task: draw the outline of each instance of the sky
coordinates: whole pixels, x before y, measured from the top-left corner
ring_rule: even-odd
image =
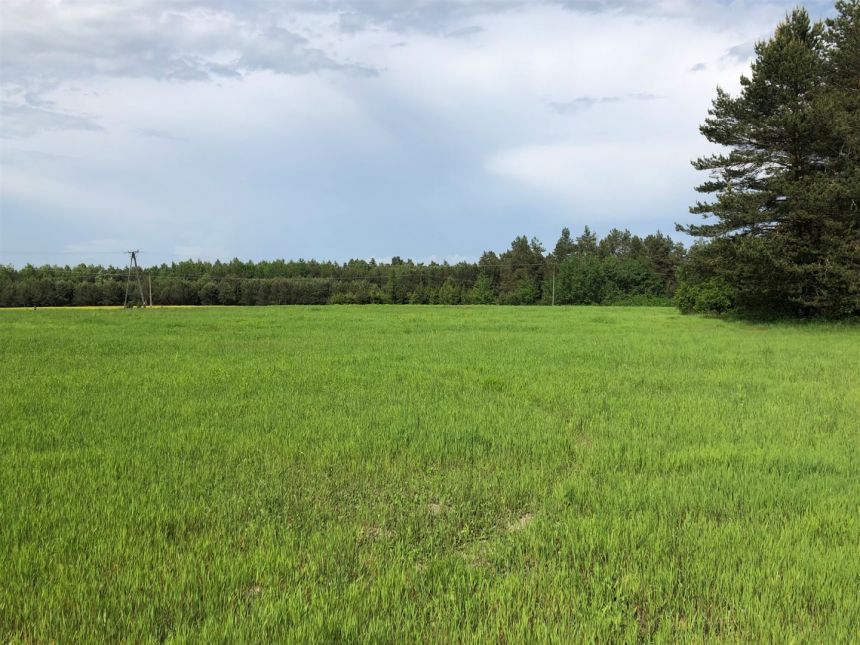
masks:
[[[702,180],[689,161],[713,150],[698,132],[718,85],[736,93],[740,75],[748,71],[755,41],[765,38],[796,3],[780,0],[211,0],[4,0],[0,6],[0,264],[124,264],[123,251],[140,248],[142,265],[189,259],[388,259],[395,255],[425,262],[475,260],[486,250],[504,251],[516,235],[536,236],[551,250],[563,226],[578,234],[586,224],[602,235],[615,226],[643,235],[659,229],[676,237],[674,223],[694,221],[687,209],[698,198],[693,187]],[[829,14],[831,2],[806,2],[814,18]]]

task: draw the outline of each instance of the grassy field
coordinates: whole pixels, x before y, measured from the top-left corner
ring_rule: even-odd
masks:
[[[368,307],[0,311],[0,641],[232,641],[374,642],[719,640],[846,642],[859,638],[860,614],[860,326],[760,325],[681,316],[671,309]]]

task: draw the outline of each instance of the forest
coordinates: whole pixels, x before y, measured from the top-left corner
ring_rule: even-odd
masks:
[[[669,304],[676,288],[676,272],[685,254],[683,246],[660,232],[642,237],[614,229],[601,239],[587,227],[575,239],[566,227],[549,254],[537,239],[519,235],[505,252],[485,252],[477,263],[419,263],[395,257],[388,263],[355,259],[343,263],[308,260],[246,262],[236,259],[229,262],[182,261],[148,268],[143,271],[144,297],[148,302],[150,283],[153,303],[161,305],[391,304],[514,304]],[[76,266],[0,267],[0,306],[11,307],[123,305],[129,272],[122,267],[80,264]],[[137,306],[141,301],[136,281],[132,280],[127,303]]]

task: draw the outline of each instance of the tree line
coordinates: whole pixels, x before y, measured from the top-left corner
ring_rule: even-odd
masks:
[[[670,304],[676,288],[676,272],[686,253],[682,245],[660,232],[642,237],[615,228],[601,239],[587,227],[575,238],[566,227],[549,253],[537,239],[519,235],[505,252],[485,252],[477,262],[443,263],[419,263],[395,257],[389,262],[356,259],[343,263],[308,260],[244,262],[237,259],[227,262],[181,261],[143,269],[144,295],[148,300],[150,284],[154,303],[166,305],[377,304],[508,304],[515,305],[556,304]],[[81,264],[76,266],[0,267],[0,307],[123,305],[126,293],[127,270],[122,267]],[[129,305],[141,304],[135,281],[128,293]]]

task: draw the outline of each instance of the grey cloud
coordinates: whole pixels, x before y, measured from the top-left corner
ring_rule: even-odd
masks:
[[[677,2],[665,3],[647,0],[325,0],[298,0],[290,5],[294,10],[318,13],[341,12],[340,20],[347,22],[348,30],[354,31],[356,25],[384,27],[398,31],[417,31],[445,35],[450,32],[470,28],[456,26],[476,17],[532,7],[536,5],[558,6],[571,11],[592,13],[619,12],[636,14],[661,15],[672,13],[682,13],[689,4],[682,2],[680,8]]]
[[[438,36],[454,35],[463,30],[463,35],[472,35],[470,31],[481,17],[515,11],[522,11],[538,7],[557,7],[573,13],[604,14],[618,14],[647,18],[652,17],[672,19],[682,18],[709,25],[717,24],[730,25],[736,18],[736,12],[727,10],[727,4],[742,4],[751,0],[294,0],[286,5],[293,14],[336,14],[340,32],[352,34],[371,29],[384,29],[401,33],[414,32]],[[248,11],[268,11],[279,5],[271,0],[247,0],[241,4]],[[771,4],[790,8],[793,0],[766,0]],[[220,5],[228,5],[227,0],[221,0]]]
[[[569,101],[561,102],[554,102],[550,103],[551,109],[560,114],[572,114],[595,106],[596,105],[621,102],[622,98],[615,96],[596,97],[586,96],[581,96]]]
[[[542,5],[578,12],[611,12],[644,15],[726,15],[722,0],[228,0],[127,0],[95,3],[84,0],[67,0],[61,4],[51,0],[3,1],[0,25],[0,95],[4,101],[29,107],[37,123],[82,127],[87,120],[62,114],[51,120],[35,110],[46,91],[62,84],[97,77],[149,78],[174,82],[201,82],[227,78],[240,78],[247,73],[264,70],[282,74],[297,75],[326,71],[369,77],[381,72],[359,61],[340,60],[298,33],[295,24],[309,17],[333,19],[339,32],[349,34],[380,28],[400,33],[417,32],[439,36],[468,37],[480,32],[480,17]],[[571,112],[601,102],[601,97],[584,98],[554,107],[559,112]],[[751,52],[752,42],[729,49],[725,56],[740,59]]]
[[[333,56],[311,45],[304,37],[284,27],[284,21],[303,15],[332,15],[342,33],[355,33],[379,27],[401,32],[412,31],[455,37],[474,35],[482,28],[474,22],[477,17],[531,7],[538,3],[581,12],[618,12],[648,15],[697,15],[725,8],[718,0],[658,2],[647,0],[292,0],[128,0],[91,6],[86,2],[72,0],[59,5],[48,0],[4,4],[0,33],[0,50],[4,63],[0,72],[0,82],[31,86],[38,79],[42,84],[97,75],[152,78],[181,81],[195,81],[218,77],[239,76],[248,71],[264,69],[287,74],[303,74],[321,70],[336,70],[366,74],[368,67],[336,60]],[[727,52],[728,56],[741,56],[746,43]]]
[[[471,25],[452,30],[444,35],[449,38],[465,38],[482,32],[483,28],[477,25]]]
[[[80,130],[99,131],[104,129],[88,115],[73,114],[26,104],[16,104],[4,101],[0,106],[0,135],[4,138],[15,138],[31,136],[37,132],[47,130]]]
[[[397,31],[414,31],[442,36],[469,24],[479,17],[542,6],[558,7],[574,13],[609,14],[675,19],[683,18],[705,25],[730,26],[737,22],[738,11],[757,4],[790,10],[798,0],[483,0],[294,0],[290,5],[291,10],[312,13],[349,12],[356,24],[361,21],[366,28],[381,27]],[[832,0],[807,0],[805,4],[815,16],[823,16],[832,6]],[[272,0],[245,0],[244,5],[271,7]]]
[[[478,16],[500,13],[537,4],[525,0],[315,0],[302,0],[291,5],[293,10],[311,13],[338,13],[341,30],[345,21],[349,32],[357,31],[360,24],[363,29],[379,27],[398,32],[408,32],[412,31],[443,36],[450,32],[471,28],[462,24]]]
[[[263,69],[286,74],[303,74],[321,70],[337,70],[367,75],[368,66],[344,62],[315,47],[302,36],[283,27],[283,20],[303,14],[336,15],[338,29],[345,34],[380,27],[402,32],[415,31],[453,37],[467,37],[483,29],[472,21],[476,17],[534,6],[535,2],[526,0],[292,0],[285,3],[266,0],[134,0],[96,5],[73,0],[60,5],[46,0],[4,5],[0,34],[3,61],[0,82],[27,87],[95,76],[143,77],[177,81],[201,81],[213,78],[241,76],[245,72]],[[637,0],[537,1],[570,9],[593,11],[647,6],[651,3]]]
[[[741,43],[730,48],[723,54],[722,59],[738,63],[743,63],[752,58],[755,54],[755,41],[746,41],[748,42]]]
[[[685,17],[707,22],[732,22],[735,13],[727,10],[727,5],[747,3],[751,0],[123,0],[123,4],[127,3],[179,12],[197,8],[227,13],[251,19],[262,15],[275,16],[311,14],[336,16],[338,29],[344,33],[354,33],[379,27],[402,32],[413,31],[439,35],[458,30],[477,17],[531,8],[539,5],[559,7],[572,12],[587,13],[614,13],[640,16]],[[793,0],[767,0],[768,4],[789,8],[794,4]],[[829,0],[809,0],[808,4],[815,6],[829,4]]]
[[[644,11],[649,12],[658,11],[660,3],[649,0],[555,0],[554,4],[558,5],[570,10],[575,11],[594,13],[611,12],[640,13]]]
[[[353,11],[346,11],[338,14],[338,28],[342,33],[353,34],[366,30],[369,25],[369,21],[366,15]]]
[[[598,14],[603,13],[611,13],[638,16],[661,17],[678,17],[703,18],[706,14],[710,20],[715,13],[725,14],[725,8],[720,0],[675,0],[671,1],[649,0],[545,0],[549,4],[553,4],[574,12]]]
[[[46,129],[94,129],[98,127],[91,119],[54,110],[44,103],[44,93],[64,83],[98,77],[148,78],[177,82],[199,82],[222,78],[238,78],[249,72],[265,70],[283,74],[297,75],[332,70],[368,77],[377,71],[361,64],[338,61],[300,35],[278,25],[278,16],[257,3],[231,5],[222,2],[204,7],[203,3],[162,0],[143,2],[134,0],[93,6],[73,0],[61,5],[43,0],[4,5],[0,31],[0,88],[8,117],[3,130],[20,136]]]
[[[703,62],[699,62],[692,66],[689,71],[694,72],[699,72],[704,71],[707,69],[707,65]]]
[[[148,77],[163,80],[197,81],[219,76],[237,76],[250,70],[267,69],[278,73],[302,74],[325,69],[346,69],[350,68],[310,45],[304,37],[276,25],[268,15],[250,16],[215,12],[197,7],[183,11],[167,10],[155,3],[149,11],[128,8],[123,4],[113,5],[101,15],[72,11],[62,16],[52,5],[36,2],[7,13],[4,20],[2,50],[4,63],[0,78],[5,84],[36,80],[53,81],[96,76]]]
[[[728,27],[733,27],[737,25],[739,14],[755,8],[783,10],[788,11],[800,4],[805,5],[814,18],[824,17],[832,7],[832,0],[806,0],[802,2],[795,0],[541,0],[545,3],[560,6],[570,11],[584,13],[610,13],[649,18],[685,19],[701,25]]]
[[[580,96],[568,101],[560,102],[550,102],[549,107],[558,114],[574,114],[591,108],[600,105],[619,103],[626,101],[647,101],[656,100],[662,98],[661,96],[649,93],[633,93],[622,96]]]
[[[288,74],[303,74],[325,69],[343,69],[349,66],[334,61],[321,50],[309,47],[306,39],[285,29],[273,25],[257,31],[252,38],[246,38],[242,46],[242,54],[235,62],[236,71],[268,70]]]

